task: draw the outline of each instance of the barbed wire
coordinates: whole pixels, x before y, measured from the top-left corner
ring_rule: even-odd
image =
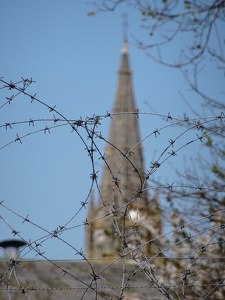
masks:
[[[224,173],[216,169],[216,173],[221,180],[213,181],[211,185],[206,185],[203,180],[198,182],[170,183],[153,185],[152,177],[170,159],[177,156],[184,150],[196,143],[211,145],[213,139],[225,138],[225,117],[224,112],[209,116],[188,118],[185,114],[183,119],[172,116],[170,112],[166,114],[139,111],[133,112],[110,113],[77,119],[68,119],[54,106],[50,106],[27,91],[30,85],[34,83],[33,79],[22,79],[16,82],[1,80],[0,90],[16,93],[6,97],[0,109],[12,104],[16,97],[23,94],[31,103],[35,102],[46,108],[54,117],[8,122],[0,124],[1,129],[13,134],[14,130],[22,126],[23,133],[18,133],[0,146],[0,151],[17,142],[22,144],[24,139],[40,133],[48,134],[61,127],[69,128],[70,132],[76,134],[83,145],[91,166],[90,185],[77,210],[72,212],[66,221],[49,230],[27,215],[23,216],[8,205],[6,201],[1,200],[0,205],[3,209],[0,219],[11,232],[11,236],[19,238],[27,244],[15,259],[1,259],[0,264],[5,264],[0,280],[7,287],[0,287],[0,291],[7,291],[10,300],[11,292],[19,291],[26,298],[31,299],[27,292],[32,292],[44,290],[84,290],[81,299],[88,297],[88,292],[92,291],[96,298],[110,299],[115,296],[119,299],[124,299],[126,292],[132,289],[152,288],[160,293],[158,299],[179,299],[187,297],[202,297],[202,299],[222,298],[224,293],[224,271],[220,264],[225,259],[224,252],[225,237],[224,232],[225,225],[224,218],[225,209],[223,203],[225,196]],[[150,132],[134,146],[126,152],[106,139],[99,130],[102,120],[109,118],[114,119],[121,115],[138,117],[145,116],[157,117],[167,123]],[[115,237],[120,243],[120,250],[117,257],[110,257],[87,256],[83,248],[79,249],[66,239],[66,232],[79,228],[87,228],[105,220],[109,221],[115,233]],[[65,275],[75,282],[79,282],[83,287],[78,287],[71,285],[63,287],[55,286],[35,287],[28,284],[24,285],[20,272],[22,264],[36,262],[41,266],[45,262],[56,268],[60,273],[60,277]],[[94,185],[102,198],[98,180],[98,172],[96,168],[96,159],[100,159],[107,168],[112,180],[112,201],[110,205],[103,199],[98,214],[74,225],[73,222],[89,204]],[[163,132],[177,127],[182,129],[174,138],[168,137],[163,149],[153,161],[148,160],[148,166],[147,171],[139,170],[132,158],[133,153],[147,140],[151,138],[158,139]],[[161,216],[167,224],[167,228],[160,232],[153,228],[151,218],[142,209],[143,193],[162,192],[161,206],[165,208],[160,210]],[[138,177],[139,187],[130,198],[117,207],[115,193],[116,189],[123,200],[124,197],[122,186],[119,176],[126,162]],[[45,254],[44,245],[52,240],[56,240],[72,250],[74,254],[82,257],[75,260],[52,260]],[[103,141],[122,156],[116,172],[109,163],[98,142]],[[189,202],[190,213],[184,210],[173,200],[167,201],[168,193],[185,197],[190,194],[200,200],[192,207]],[[87,265],[86,278],[82,278],[79,274],[60,264],[68,262],[82,262]],[[111,272],[112,266],[120,270],[120,285],[116,286],[112,285],[109,278],[104,274],[107,270]],[[23,230],[24,226],[40,230],[39,237],[32,237],[27,243]],[[20,228],[11,224],[9,216],[4,216],[5,210],[14,218],[21,221]],[[132,285],[132,280],[140,274],[147,284]],[[115,290],[119,290],[117,294],[103,295],[100,289],[109,289],[111,294]],[[152,232],[146,240],[142,239],[142,230]],[[38,260],[25,259],[27,255],[33,251]],[[149,255],[145,248],[151,245],[154,250],[154,255]],[[196,204],[200,208],[206,205],[207,209],[196,210]],[[107,285],[99,284],[99,280],[103,280]],[[135,219],[132,210],[136,211]],[[210,198],[209,202],[201,202]],[[40,127],[32,130],[35,125]],[[130,264],[133,269],[128,271]],[[210,273],[206,279],[206,272]]]

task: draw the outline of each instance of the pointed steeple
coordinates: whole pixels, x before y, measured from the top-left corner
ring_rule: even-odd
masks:
[[[150,246],[146,241],[150,240],[151,234],[149,230],[150,218],[155,219],[159,226],[158,219],[153,216],[157,214],[155,210],[156,205],[150,202],[146,191],[143,159],[138,120],[138,112],[136,107],[132,81],[132,74],[130,68],[127,40],[125,38],[122,44],[117,86],[114,100],[108,142],[105,149],[105,162],[103,166],[99,200],[95,212],[95,217],[89,212],[90,218],[97,219],[88,230],[86,236],[86,254],[90,257],[117,257],[119,252],[121,252],[124,244],[122,240],[126,235],[126,243],[133,248],[138,242],[146,243],[147,254],[151,253]],[[140,222],[144,223],[139,232],[139,239],[137,242],[137,234],[133,232],[132,226]]]
[[[136,111],[136,107],[134,97],[133,86],[132,84],[131,73],[128,54],[128,49],[127,40],[124,40],[121,49],[121,56],[119,69],[118,74],[118,79],[116,93],[114,102],[113,113],[130,112],[134,112]]]
[[[140,140],[137,109],[136,108],[131,75],[132,76],[129,64],[127,41],[124,39],[121,50],[121,54],[120,65],[118,73],[118,79],[115,97],[113,107],[113,116],[111,122],[108,143],[105,150],[106,157],[108,165],[104,166],[102,179],[101,190],[102,199],[109,199],[110,194],[111,205],[113,205],[117,208],[123,205],[133,197],[138,190],[142,189],[144,170],[142,154],[142,149],[140,145],[139,146]],[[114,179],[114,185],[119,183],[119,189],[117,188],[112,189],[113,181]],[[108,166],[109,166],[111,172],[109,172]],[[143,202],[147,199],[143,199]]]

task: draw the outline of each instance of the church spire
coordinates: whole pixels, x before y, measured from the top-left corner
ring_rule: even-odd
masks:
[[[120,233],[126,234],[127,243],[132,244],[138,243],[132,229],[133,224],[140,221],[140,217],[146,222],[150,215],[155,215],[154,205],[151,205],[151,213],[149,214],[149,206],[150,202],[144,186],[145,179],[142,149],[140,143],[140,139],[138,119],[138,112],[136,107],[129,60],[127,40],[125,38],[122,44],[117,86],[113,106],[108,142],[105,149],[105,163],[103,166],[99,200],[95,212],[95,223],[87,227],[86,238],[86,252],[89,257],[113,257],[118,256],[118,252],[122,251],[123,243],[121,239]],[[141,230],[140,238],[145,242],[150,239],[151,234],[145,225]],[[147,244],[147,248],[151,247]]]
[[[109,136],[109,142],[105,150],[108,166],[106,164],[103,168],[103,174],[101,188],[102,199],[109,198],[110,193],[113,205],[117,207],[124,205],[124,201],[127,201],[133,197],[136,192],[142,188],[142,182],[144,173],[144,169],[142,155],[142,150],[140,144],[140,138],[137,114],[133,89],[129,60],[128,53],[127,41],[123,41],[121,52],[120,65],[118,73],[118,79],[115,97],[113,107],[113,116],[111,122]],[[112,194],[112,175],[114,178],[116,184],[116,179],[120,183],[119,190],[114,188],[113,195]],[[107,169],[109,165],[111,172]]]

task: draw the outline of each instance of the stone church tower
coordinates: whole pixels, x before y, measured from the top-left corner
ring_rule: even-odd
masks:
[[[161,232],[161,226],[160,211],[158,207],[157,196],[150,200],[146,188],[142,149],[138,123],[138,116],[134,97],[128,53],[127,42],[125,38],[121,50],[121,55],[117,86],[112,113],[111,125],[107,144],[105,150],[104,162],[100,189],[100,193],[97,205],[94,204],[94,199],[90,199],[89,204],[87,219],[89,225],[86,226],[85,248],[87,258],[111,258],[126,253],[130,257],[139,251],[144,251],[145,255],[152,255],[158,251],[159,245],[149,241],[158,236]]]

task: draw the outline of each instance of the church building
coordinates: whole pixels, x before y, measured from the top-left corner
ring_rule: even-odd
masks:
[[[99,199],[96,205],[94,199],[90,199],[87,217],[87,221],[85,241],[85,252],[87,258],[115,258],[120,256],[133,259],[135,255],[144,254],[150,256],[159,252],[159,245],[153,240],[162,232],[162,227],[160,213],[157,196],[150,199],[146,179],[141,140],[139,131],[138,116],[138,111],[136,107],[132,81],[132,76],[130,68],[127,40],[124,39],[121,50],[120,64],[119,68],[116,92],[112,111],[110,128],[103,159],[104,161],[101,178]]]

